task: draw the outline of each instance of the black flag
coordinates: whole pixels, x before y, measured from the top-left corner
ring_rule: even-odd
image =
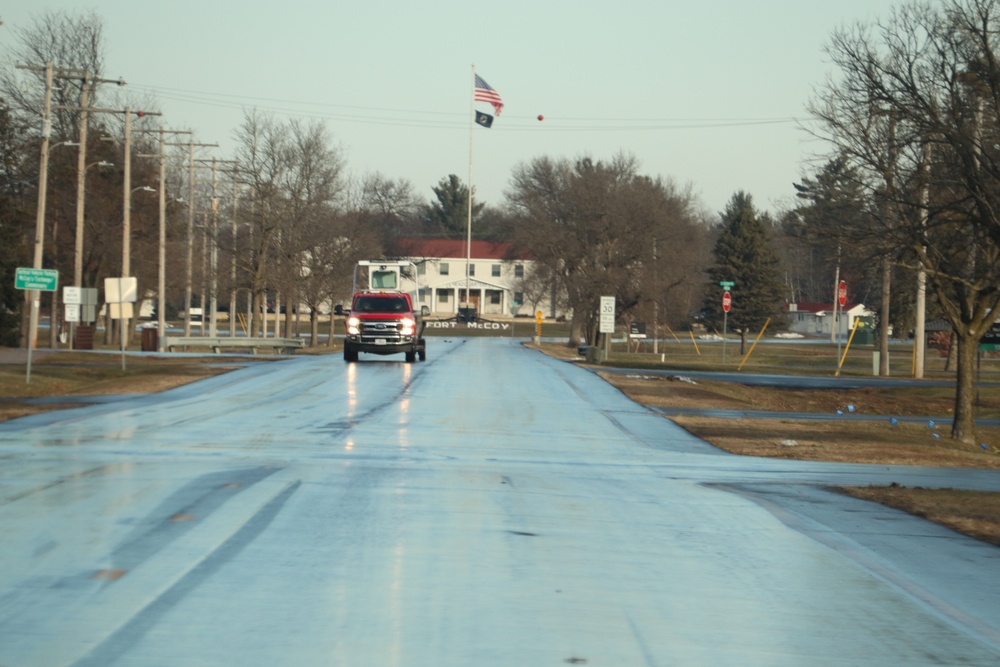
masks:
[[[476,123],[486,128],[491,128],[494,117],[488,114],[477,111],[475,113],[475,123]]]

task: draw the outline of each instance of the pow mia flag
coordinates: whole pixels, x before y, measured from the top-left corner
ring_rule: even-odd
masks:
[[[494,117],[488,114],[477,111],[475,113],[475,123],[480,125],[486,128],[490,128],[494,119]]]

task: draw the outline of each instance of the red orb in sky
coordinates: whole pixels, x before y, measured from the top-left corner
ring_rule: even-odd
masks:
[[[543,121],[544,117],[542,114],[540,114],[537,116],[537,120],[539,121]]]

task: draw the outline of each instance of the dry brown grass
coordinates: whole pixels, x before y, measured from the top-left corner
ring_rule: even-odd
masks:
[[[981,540],[1000,546],[1000,494],[996,493],[945,489],[909,488],[894,485],[890,486],[843,488],[842,492],[855,497],[880,503],[925,518]]]
[[[674,416],[671,420],[698,437],[724,450],[740,455],[801,460],[876,464],[945,467],[1000,468],[1000,458],[994,450],[990,452],[955,443],[947,437],[947,430],[931,429],[924,424],[904,423],[892,426],[885,422],[840,421],[828,422],[763,419],[723,419],[689,416]]]
[[[155,393],[227,372],[238,366],[225,366],[223,358],[198,359],[186,357],[128,357],[123,372],[120,357],[106,354],[71,353],[43,354],[33,361],[30,382],[27,382],[26,365],[19,361],[15,363],[0,363],[0,421],[57,409],[76,407],[85,403],[73,397],[92,395],[136,394]],[[59,403],[29,404],[22,399],[36,397],[60,397]]]
[[[943,467],[1000,468],[1000,428],[980,428],[976,440],[988,447],[961,444],[949,438],[949,422],[929,427],[929,421],[889,423],[888,417],[877,421],[768,419],[730,419],[695,416],[673,416],[671,420],[708,443],[735,454],[801,460]],[[658,407],[669,407],[827,413],[832,415],[852,404],[857,413],[876,415],[942,416],[950,414],[953,396],[950,389],[787,390],[699,380],[695,383],[644,374],[637,370],[635,374],[601,373],[604,378],[638,403]],[[844,488],[843,493],[891,506],[941,524],[981,540],[1000,545],[1000,493],[899,487]],[[996,411],[997,393],[995,389],[983,395],[984,411]]]

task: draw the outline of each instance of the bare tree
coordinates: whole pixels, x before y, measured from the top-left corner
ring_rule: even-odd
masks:
[[[237,258],[238,267],[245,276],[251,291],[255,310],[261,316],[254,319],[255,335],[263,331],[263,324],[267,309],[267,291],[274,288],[277,282],[274,276],[284,222],[284,178],[289,167],[288,130],[271,115],[263,114],[254,109],[245,113],[243,123],[233,134],[237,142],[236,157],[238,171],[250,195],[250,209],[243,217],[251,224],[248,236],[249,246],[246,252]]]
[[[605,163],[585,158],[573,162],[542,157],[515,169],[507,199],[515,221],[515,240],[556,276],[572,310],[570,345],[576,347],[583,336],[592,341],[596,338],[597,311],[600,295],[616,296],[619,313],[625,314],[651,298],[668,283],[658,281],[651,290],[649,277],[652,268],[659,264],[654,248],[661,248],[662,256],[672,254],[670,239],[676,238],[674,226],[688,222],[677,219],[672,205],[676,192],[671,193],[662,182],[640,175],[636,158],[622,154]]]
[[[17,42],[3,58],[0,70],[0,94],[15,111],[40,120],[42,116],[44,96],[44,71],[16,69],[16,65],[43,65],[50,62],[56,67],[83,71],[95,77],[104,73],[104,55],[103,20],[93,11],[76,13],[50,10],[36,15],[28,26],[11,28]],[[75,136],[79,114],[76,110],[56,108],[77,106],[79,98],[79,85],[62,85],[52,87],[53,136],[65,139]]]
[[[380,234],[387,240],[408,234],[421,205],[410,181],[403,179],[392,179],[376,172],[365,176],[361,181],[359,191],[356,196],[358,200],[357,207],[359,211],[363,211],[371,224],[377,227]]]
[[[364,176],[351,191],[348,218],[359,249],[366,252],[357,259],[385,256],[389,257],[401,255],[399,240],[419,232],[422,227],[420,220],[421,204],[410,182],[404,179],[391,179],[379,173],[372,173]]]
[[[333,295],[333,277],[339,272],[347,270],[336,261],[343,245],[342,234],[337,225],[346,201],[347,185],[343,176],[344,162],[340,153],[331,146],[325,126],[319,123],[304,124],[297,121],[290,121],[290,133],[292,157],[288,181],[290,216],[288,222],[285,249],[290,258],[288,265],[291,271],[286,292],[299,295],[295,302],[308,305],[310,312],[312,346],[318,343],[318,321],[320,306],[330,301]],[[297,243],[290,243],[291,239],[297,239]]]
[[[924,269],[939,306],[954,330],[958,346],[957,384],[952,437],[968,444],[975,439],[974,404],[975,361],[978,342],[1000,312],[1000,70],[1000,4],[995,0],[950,0],[941,5],[917,4],[900,6],[885,21],[846,28],[835,33],[828,49],[840,76],[827,82],[810,106],[826,138],[859,169],[861,181],[881,207],[877,225],[858,231],[861,238],[878,239],[893,262],[910,270]]]
[[[241,275],[245,276],[261,314],[266,310],[266,296],[271,290],[281,294],[286,307],[285,336],[293,336],[292,311],[302,304],[310,309],[312,345],[317,344],[320,309],[335,298],[341,288],[343,275],[350,277],[358,244],[353,237],[353,218],[347,214],[349,194],[341,151],[334,146],[323,123],[307,123],[294,120],[284,123],[267,114],[249,111],[237,132],[239,172],[251,195],[250,210],[241,213],[241,219],[250,220],[250,229],[244,238],[251,242],[245,251],[236,255]]]

